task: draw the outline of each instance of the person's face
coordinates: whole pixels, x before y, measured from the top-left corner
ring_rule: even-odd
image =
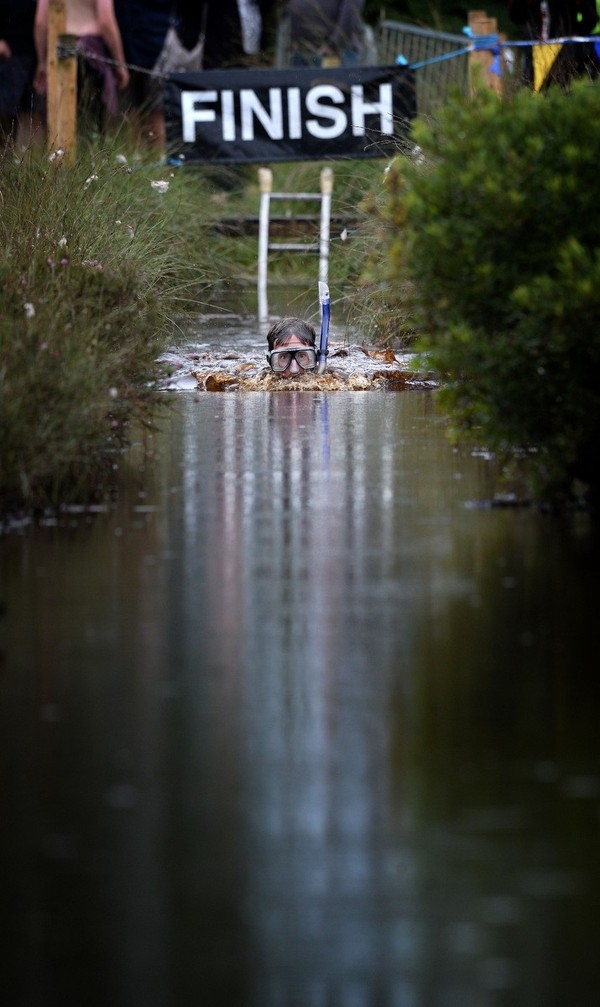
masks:
[[[279,377],[293,377],[308,371],[314,370],[316,363],[316,353],[312,344],[292,333],[284,342],[276,342],[269,357],[272,369]],[[292,352],[302,347],[306,347],[306,353],[296,353]]]

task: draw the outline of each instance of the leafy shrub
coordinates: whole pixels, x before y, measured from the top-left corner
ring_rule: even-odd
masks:
[[[559,501],[582,493],[582,483],[596,499],[599,491],[597,448],[600,438],[600,134],[596,125],[600,115],[600,86],[587,81],[576,83],[568,94],[555,88],[543,96],[524,91],[501,103],[491,92],[481,91],[470,102],[456,96],[435,123],[418,122],[413,133],[423,158],[398,158],[388,171],[388,256],[400,284],[411,280],[413,315],[423,334],[421,344],[445,379],[442,397],[453,413],[459,430],[502,454],[525,458],[532,487],[539,497]]]

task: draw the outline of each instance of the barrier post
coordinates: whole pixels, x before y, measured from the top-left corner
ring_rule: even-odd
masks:
[[[48,12],[47,61],[47,142],[50,150],[63,150],[65,160],[70,163],[74,159],[76,143],[77,70],[76,37],[66,34],[66,5],[64,0],[50,0]]]
[[[491,89],[501,96],[503,92],[502,76],[490,71],[495,58],[491,50],[474,48],[469,54],[469,77],[472,90],[478,77]],[[497,19],[488,16],[485,10],[473,10],[468,12],[468,26],[471,30],[473,37],[480,36],[486,36],[491,39],[495,36],[496,42],[499,41]],[[502,51],[498,57],[501,70],[503,66]]]

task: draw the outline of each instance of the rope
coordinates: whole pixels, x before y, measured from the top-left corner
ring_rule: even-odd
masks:
[[[591,36],[578,36],[560,37],[552,39],[542,40],[508,41],[499,43],[501,47],[506,48],[533,46],[541,46],[572,43],[597,43],[600,39],[599,35]]]
[[[464,48],[418,62],[410,63],[410,64],[401,57],[397,58],[397,62],[402,62],[402,61],[412,69],[415,70],[466,54],[472,51],[472,47],[470,46]]]
[[[578,44],[591,43],[598,44],[600,40],[600,35],[588,36],[570,36],[544,40],[528,40],[500,41],[498,35],[471,35],[471,44],[463,48],[427,59],[410,63],[401,55],[396,56],[396,64],[405,65],[414,70],[421,69],[444,61],[462,56],[474,51],[489,51],[497,55],[503,49],[553,45],[572,43]],[[158,71],[139,66],[135,64],[125,63],[126,69],[160,80],[167,80],[171,75],[170,71]],[[64,58],[80,54],[84,54],[84,50],[77,44],[73,45],[57,43],[57,58]],[[95,58],[111,66],[124,65],[109,57],[98,54]]]
[[[490,34],[488,35],[471,35],[472,43],[473,43],[472,47],[473,51],[490,50],[496,49],[499,44],[499,38],[498,34]]]
[[[441,55],[424,60],[410,63],[401,55],[396,58],[396,62],[401,65],[405,65],[414,70],[420,69],[440,62],[467,54],[474,51],[489,51],[498,56],[501,50],[523,47],[554,45],[570,43],[600,43],[600,36],[572,36],[546,40],[500,41],[499,35],[483,35],[481,36],[471,36],[472,44],[466,47]]]
[[[158,71],[127,62],[123,63],[110,57],[99,54],[94,54],[95,59],[110,66],[125,66],[128,70],[132,70],[147,76],[165,80],[170,76],[170,72]],[[77,43],[73,44],[66,44],[58,42],[56,48],[56,54],[58,59],[67,58],[79,55],[86,55],[84,48]]]

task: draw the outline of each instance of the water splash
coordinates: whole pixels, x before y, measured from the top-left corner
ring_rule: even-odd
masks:
[[[168,375],[161,386],[166,390],[211,392],[250,391],[340,391],[401,390],[408,387],[427,387],[437,385],[431,375],[416,370],[416,354],[350,342],[344,337],[331,339],[328,368],[324,375],[302,374],[293,378],[276,375],[266,366],[266,343],[264,337],[256,333],[254,320],[236,316],[198,318],[192,339],[162,356],[159,361],[168,369]]]

